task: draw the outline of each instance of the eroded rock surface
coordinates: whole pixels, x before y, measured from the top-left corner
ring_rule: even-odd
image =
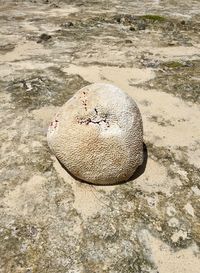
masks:
[[[200,1],[170,1],[122,1],[118,0],[108,1],[46,1],[40,0],[6,1],[0,2],[0,100],[1,104],[0,111],[0,153],[0,273],[64,273],[68,272],[85,273],[91,272],[106,273],[198,273],[200,266],[199,250],[200,242],[200,185],[199,175],[200,164],[199,90],[200,48],[199,41]],[[144,141],[147,147],[148,159],[144,173],[135,179],[122,185],[108,186],[92,186],[78,182],[67,173],[50,153],[46,139],[47,128],[51,118],[74,92],[92,82],[114,83],[133,97],[141,110],[144,124]]]

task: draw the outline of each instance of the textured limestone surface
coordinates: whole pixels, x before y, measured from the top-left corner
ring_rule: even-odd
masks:
[[[64,104],[50,124],[47,135],[49,145],[55,155],[71,174],[80,179],[95,184],[112,184],[128,180],[139,166],[143,163],[143,133],[142,118],[138,108],[133,99],[117,87],[110,84],[98,83],[87,86],[76,92],[74,96]]]
[[[138,1],[128,0],[0,0],[0,162],[0,273],[181,273],[199,273],[200,263],[200,130],[199,124],[200,110],[199,104],[200,76],[200,0],[174,1],[142,0]],[[79,89],[94,82],[112,83],[128,93],[136,102],[141,112],[144,126],[144,142],[146,146],[146,163],[134,178],[123,184],[110,186],[98,186],[81,183],[64,170],[55,157],[50,152],[46,137],[48,125],[63,104]]]

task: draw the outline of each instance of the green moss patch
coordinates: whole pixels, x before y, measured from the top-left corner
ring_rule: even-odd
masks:
[[[149,20],[162,22],[166,20],[166,18],[162,16],[158,15],[148,14],[141,16],[141,18]]]

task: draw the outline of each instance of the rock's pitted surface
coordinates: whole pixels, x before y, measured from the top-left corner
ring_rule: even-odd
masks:
[[[142,164],[143,158],[143,132],[141,114],[136,104],[132,98],[118,88],[112,85],[99,83],[87,86],[78,91],[70,100],[65,103],[49,127],[47,137],[49,145],[55,155],[67,169],[72,174],[79,179],[96,184],[112,184],[125,181],[131,177],[138,166]]]

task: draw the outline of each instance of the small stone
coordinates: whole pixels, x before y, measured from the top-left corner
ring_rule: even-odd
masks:
[[[49,6],[52,8],[60,8],[60,6],[54,3],[53,3]]]
[[[178,44],[178,42],[176,41],[170,41],[168,44],[168,46],[174,46]]]
[[[135,27],[133,26],[132,26],[128,29],[131,31],[136,31]]]
[[[73,22],[70,21],[62,24],[61,25],[61,26],[66,28],[74,26]]]
[[[47,41],[52,38],[52,36],[45,33],[41,34],[37,42],[37,43],[41,43],[43,41]]]
[[[118,16],[117,15],[116,20],[118,23],[121,23],[121,18],[122,17]]]
[[[132,43],[132,41],[128,39],[127,40],[126,38],[125,43],[130,44]]]
[[[49,126],[47,137],[48,143],[52,151],[59,160],[72,175],[82,180],[96,184],[113,184],[128,180],[143,161],[143,135],[142,120],[140,112],[134,100],[121,90],[113,85],[107,84],[93,84],[83,88],[76,93],[70,100],[65,103]]]

